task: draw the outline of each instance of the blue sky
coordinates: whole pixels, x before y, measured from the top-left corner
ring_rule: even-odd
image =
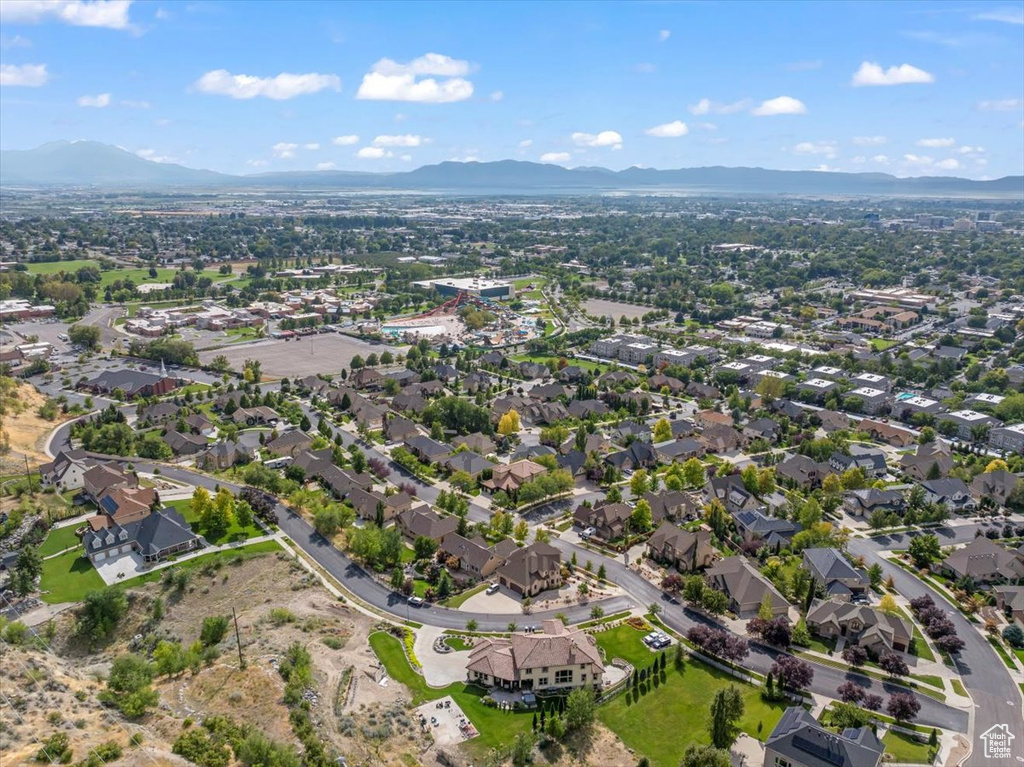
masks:
[[[450,159],[518,159],[619,169],[635,165],[664,168],[716,165],[994,177],[1024,173],[1024,2],[900,3],[651,2],[647,3],[483,3],[129,2],[121,0],[4,0],[0,7],[0,147],[19,150],[57,139],[90,139],[116,144],[147,158],[234,173],[323,168],[392,172]]]

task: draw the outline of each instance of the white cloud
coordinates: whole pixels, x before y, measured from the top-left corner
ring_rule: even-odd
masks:
[[[980,13],[973,16],[975,20],[992,21],[1015,25],[1024,25],[1024,10],[1017,8],[1002,8]]]
[[[750,99],[742,99],[738,101],[730,103],[725,103],[715,102],[703,97],[697,104],[688,105],[688,111],[692,114],[696,115],[715,114],[729,114],[741,111],[749,107],[751,103]]]
[[[407,162],[411,162],[413,158],[411,154],[404,154],[399,157],[400,161]]]
[[[826,140],[812,142],[808,141],[799,143],[791,149],[795,154],[808,155],[822,155],[831,160],[837,156],[836,141]]]
[[[764,101],[757,107],[750,111],[755,116],[769,116],[793,114],[804,114],[807,110],[805,105],[797,99],[789,96],[782,96]]]
[[[109,106],[111,102],[111,93],[102,93],[94,96],[84,95],[76,100],[77,105],[81,107],[96,108],[104,108]]]
[[[892,66],[885,70],[877,63],[864,61],[854,74],[851,83],[854,87],[869,86],[890,86],[907,84],[933,83],[935,78],[932,74],[909,64],[904,64],[897,66]]]
[[[403,135],[380,135],[374,138],[372,142],[374,146],[383,147],[417,147],[423,144],[429,143],[430,139],[417,135],[405,134]]]
[[[622,137],[617,131],[605,130],[596,134],[592,134],[583,132],[574,132],[571,137],[576,146],[593,147],[611,147],[614,149],[621,149],[623,141]]]
[[[40,23],[50,19],[74,26],[128,29],[131,25],[128,12],[133,0],[4,0],[0,5],[0,21],[11,23]]]
[[[518,145],[521,148],[527,148],[533,145],[533,139],[525,139],[520,141]]]
[[[169,155],[159,155],[156,150],[138,150],[135,154],[144,160],[147,160],[154,163],[175,163],[178,161]]]
[[[389,158],[393,156],[393,153],[380,147],[369,146],[359,149],[355,156],[360,159],[378,159]]]
[[[812,170],[818,172],[837,172],[841,171],[841,168],[830,166],[826,164],[821,164],[811,169]]]
[[[876,146],[885,144],[888,140],[886,136],[857,136],[852,139],[852,144],[860,146]]]
[[[875,162],[884,165],[888,165],[890,162],[889,158],[886,155],[880,154],[870,158]]]
[[[320,144],[316,142],[310,142],[312,143],[307,143],[303,145],[304,149],[312,151],[320,150]]]
[[[1000,100],[992,100],[982,101],[978,103],[978,109],[984,111],[1018,111],[1024,108],[1024,99],[1002,99]]]
[[[966,145],[959,147],[958,151],[960,154],[967,155],[982,154],[986,152],[986,148],[979,146],[973,146]]]
[[[290,159],[295,157],[295,152],[298,148],[298,143],[280,142],[271,147],[275,156],[279,159]]]
[[[251,159],[246,161],[246,165],[257,168],[264,167],[268,165],[268,161],[261,159]]]
[[[476,155],[472,154],[470,154],[463,156],[456,156],[448,158],[448,161],[453,162],[468,163],[472,162],[476,163],[480,162],[480,158]]]
[[[655,126],[645,130],[645,133],[650,136],[662,138],[669,138],[685,136],[690,132],[687,124],[679,120],[676,120],[671,122]]]
[[[956,143],[955,139],[951,138],[928,138],[924,139],[921,139],[915,142],[917,146],[928,148],[945,148],[954,146]]]
[[[332,170],[336,168],[335,163],[331,162],[320,162],[315,166],[317,171],[321,171]]]
[[[539,160],[543,163],[552,163],[556,164],[565,163],[571,160],[571,155],[567,152],[549,152],[541,155]]]
[[[671,30],[665,29],[659,30],[658,38],[659,42],[664,42],[668,40],[672,34]]]
[[[25,48],[32,48],[32,41],[19,35],[14,35],[13,37],[9,37],[6,35],[0,35],[0,48],[4,49]]]
[[[223,69],[208,72],[198,79],[194,85],[197,90],[205,94],[225,95],[235,99],[248,99],[263,97],[275,100],[287,100],[301,95],[312,94],[327,89],[340,90],[341,84],[340,80],[336,75],[315,73],[300,74],[282,73],[274,77],[263,78],[244,74],[235,75]]]
[[[46,64],[36,65],[29,64],[20,65],[0,64],[0,86],[41,87],[49,81],[49,76]]]
[[[492,102],[501,102],[504,98],[504,94],[502,90],[497,90],[492,92],[489,97]]]
[[[960,163],[954,157],[937,162],[935,165],[936,168],[944,170],[954,170],[960,168]]]
[[[364,75],[356,96],[356,99],[401,101],[427,103],[449,103],[465,100],[473,96],[474,86],[464,76],[470,73],[472,68],[469,62],[434,53],[429,53],[404,64],[385,58],[375,63],[369,72]],[[439,80],[434,77],[443,77],[448,79]]]
[[[338,136],[332,139],[332,143],[337,146],[347,146],[357,144],[359,141],[359,135],[349,134],[351,135],[344,135]]]

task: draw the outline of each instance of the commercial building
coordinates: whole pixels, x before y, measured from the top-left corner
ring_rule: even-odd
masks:
[[[436,290],[441,296],[454,297],[461,292],[476,297],[500,300],[509,300],[515,297],[515,288],[513,283],[507,281],[493,280],[479,277],[463,278],[449,278],[445,277],[414,282],[416,286],[429,290]]]

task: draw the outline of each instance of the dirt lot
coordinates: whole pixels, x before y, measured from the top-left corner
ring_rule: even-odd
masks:
[[[381,344],[375,345],[337,333],[324,333],[290,340],[272,339],[202,352],[199,356],[204,364],[220,354],[225,355],[234,369],[241,369],[245,359],[255,358],[261,361],[264,375],[272,377],[301,377],[322,373],[338,373],[342,367],[347,367],[355,355],[365,357],[371,353],[379,354],[388,349],[394,354],[405,351],[405,347],[398,348]]]
[[[11,474],[24,473],[26,456],[32,469],[40,464],[49,460],[43,449],[45,441],[54,428],[67,418],[59,415],[56,421],[48,421],[38,416],[37,410],[47,399],[29,384],[17,380],[15,393],[0,393],[7,401],[6,408],[8,412],[0,418],[0,441],[9,440],[11,450],[0,457],[0,476],[7,476]]]
[[[601,299],[587,299],[582,305],[587,313],[597,316],[612,316],[616,322],[624,315],[631,320],[640,317],[654,309],[650,307],[623,303]]]

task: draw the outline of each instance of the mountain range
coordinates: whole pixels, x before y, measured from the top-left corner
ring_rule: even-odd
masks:
[[[8,187],[100,187],[108,189],[210,188],[373,189],[457,192],[487,194],[511,192],[560,194],[626,190],[648,193],[678,191],[701,193],[735,193],[821,195],[1024,197],[1024,175],[981,181],[948,176],[902,178],[882,173],[853,173],[775,170],[760,168],[718,166],[664,170],[634,167],[619,171],[592,167],[569,169],[556,165],[510,160],[491,162],[444,162],[405,172],[377,173],[346,171],[298,171],[265,173],[238,176],[148,160],[115,146],[89,141],[57,141],[29,150],[0,150],[0,185]]]

